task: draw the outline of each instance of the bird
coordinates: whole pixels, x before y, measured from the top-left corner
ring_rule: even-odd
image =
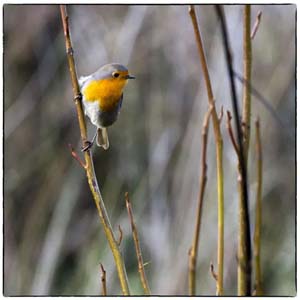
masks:
[[[95,140],[97,145],[105,150],[109,149],[109,142],[107,130],[107,127],[111,126],[118,118],[122,106],[123,98],[123,90],[127,84],[129,79],[135,79],[135,76],[129,74],[128,70],[124,65],[117,63],[110,63],[101,67],[95,72],[90,75],[80,77],[78,80],[82,96],[82,101],[85,111],[85,113],[89,118],[92,124],[96,126],[96,132],[91,142],[87,140],[87,145],[81,151],[86,151],[91,148]]]

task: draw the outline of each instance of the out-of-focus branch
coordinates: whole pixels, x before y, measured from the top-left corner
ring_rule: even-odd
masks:
[[[74,149],[70,143],[68,146],[70,150],[72,156],[80,165],[84,170],[86,169],[86,165],[85,164],[78,155],[77,153]]]
[[[256,20],[251,32],[251,39],[254,39],[255,36],[259,27],[261,21],[262,11],[259,11],[256,17]]]
[[[118,245],[120,246],[121,243],[123,238],[123,232],[120,225],[118,226],[119,234]]]
[[[106,278],[106,272],[102,264],[103,263],[100,263],[101,279],[102,291],[102,295],[105,296],[107,295]]]
[[[210,263],[210,271],[212,276],[215,280],[216,282],[218,280],[218,276],[215,272],[214,270],[214,266],[213,263]]]
[[[243,56],[244,72],[243,77],[249,82],[251,82],[252,54],[251,39],[250,35],[251,27],[251,6],[246,4],[244,10],[243,43]],[[245,164],[247,165],[249,145],[250,139],[250,128],[251,106],[251,93],[250,89],[247,85],[243,85],[243,96],[242,119],[242,125],[243,145]]]
[[[207,145],[208,134],[209,124],[209,119],[211,112],[212,108],[211,106],[209,110],[206,114],[204,118],[202,130],[202,149],[201,166],[200,185],[200,189],[198,198],[198,202],[196,222],[194,237],[191,249],[189,253],[189,292],[190,296],[195,295],[196,287],[196,273],[197,257],[199,241],[201,221],[202,214],[202,210],[204,195],[207,179],[207,165],[206,161]]]
[[[261,271],[260,257],[261,241],[261,230],[262,208],[262,184],[263,180],[262,175],[263,159],[261,139],[260,128],[260,123],[258,118],[255,123],[256,125],[256,142],[257,164],[257,192],[256,199],[255,220],[254,243],[254,257],[255,279],[255,290],[254,292],[256,296],[262,296],[263,294],[262,286]]]
[[[201,64],[207,92],[209,105],[212,106],[212,112],[211,112],[214,131],[216,146],[217,175],[218,195],[218,273],[217,290],[216,295],[223,295],[223,276],[224,254],[224,209],[223,172],[223,141],[220,128],[220,124],[218,116],[216,111],[215,104],[208,69],[204,50],[201,36],[198,24],[196,13],[193,5],[190,5],[189,9],[189,13],[192,21],[193,26]]]
[[[225,52],[228,75],[230,82],[230,86],[234,118],[236,128],[239,153],[238,157],[239,185],[240,194],[239,209],[239,246],[238,253],[239,251],[238,260],[238,295],[251,295],[251,247],[250,226],[250,222],[248,204],[247,170],[247,163],[243,145],[248,143],[243,143],[243,137],[240,123],[238,107],[238,103],[234,79],[234,72],[232,66],[232,60],[229,43],[227,28],[224,13],[220,5],[216,5],[215,8],[221,24],[222,38]],[[245,26],[247,26],[247,36],[243,39],[250,39],[250,23],[249,25],[250,17],[250,7],[246,6],[244,17]],[[248,102],[247,107],[247,117],[246,122],[248,122],[248,113],[250,113],[250,105]],[[246,130],[248,130],[249,123],[245,123]],[[251,132],[247,132],[246,135],[248,139]],[[244,55],[249,55],[249,51]],[[250,102],[248,94],[247,98]],[[248,41],[247,44],[247,51],[248,47]],[[247,59],[251,59],[248,56]],[[247,70],[248,75],[249,70]]]
[[[107,239],[116,263],[117,270],[123,294],[125,295],[129,295],[128,281],[124,262],[115,238],[113,232],[100,191],[94,169],[92,155],[90,151],[86,151],[84,155],[85,159],[85,168],[88,181],[98,213],[101,222]],[[60,5],[60,9],[64,32],[67,56],[73,91],[75,105],[76,107],[79,124],[82,143],[84,147],[87,140],[87,135],[86,124],[81,100],[82,98],[78,81],[71,40],[70,35],[68,17],[66,9],[66,5]]]
[[[232,117],[229,111],[227,111],[227,121],[226,126],[232,143],[235,151],[238,156],[239,151],[238,146],[237,146],[233,131],[232,129],[231,122]]]
[[[128,215],[130,220],[133,237],[138,263],[138,269],[140,276],[141,281],[144,291],[146,295],[150,295],[151,293],[146,276],[144,268],[144,265],[142,255],[139,241],[137,228],[135,223],[134,220],[131,206],[128,192],[125,193],[125,198]]]
[[[248,206],[245,205],[245,194],[243,190],[244,182],[245,178],[242,173],[242,163],[245,171],[246,174],[247,170],[247,166],[250,138],[250,128],[251,124],[250,120],[251,114],[251,93],[248,86],[244,84],[243,89],[242,125],[243,151],[241,150],[238,168],[240,174],[239,187],[239,228],[238,251],[238,295],[241,296],[251,295],[251,247],[250,229],[250,224],[248,229],[247,225]],[[251,5],[245,5],[244,10],[243,39],[243,49],[244,77],[248,82],[251,82],[252,53],[251,40]],[[241,157],[242,151],[244,156],[242,162]],[[246,239],[250,238],[250,242]]]

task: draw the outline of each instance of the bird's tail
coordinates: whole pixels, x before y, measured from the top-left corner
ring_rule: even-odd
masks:
[[[107,150],[109,147],[109,143],[107,129],[105,128],[98,128],[97,131],[97,139],[96,141],[98,146],[104,148],[104,150]]]

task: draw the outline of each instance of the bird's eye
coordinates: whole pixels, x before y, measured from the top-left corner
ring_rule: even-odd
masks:
[[[118,78],[119,77],[119,73],[115,72],[113,72],[112,75],[114,78]]]

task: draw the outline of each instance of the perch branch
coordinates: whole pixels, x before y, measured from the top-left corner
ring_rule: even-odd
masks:
[[[91,192],[98,212],[99,217],[114,258],[116,265],[122,291],[123,295],[129,295],[129,289],[127,276],[124,262],[115,238],[113,232],[100,191],[94,169],[93,161],[91,152],[89,150],[84,153],[85,161],[85,168],[88,181]],[[86,124],[81,100],[82,98],[78,81],[70,35],[69,25],[66,5],[60,5],[60,9],[64,32],[67,57],[73,90],[74,100],[77,112],[81,136],[82,144],[84,147],[87,140],[87,135]]]

